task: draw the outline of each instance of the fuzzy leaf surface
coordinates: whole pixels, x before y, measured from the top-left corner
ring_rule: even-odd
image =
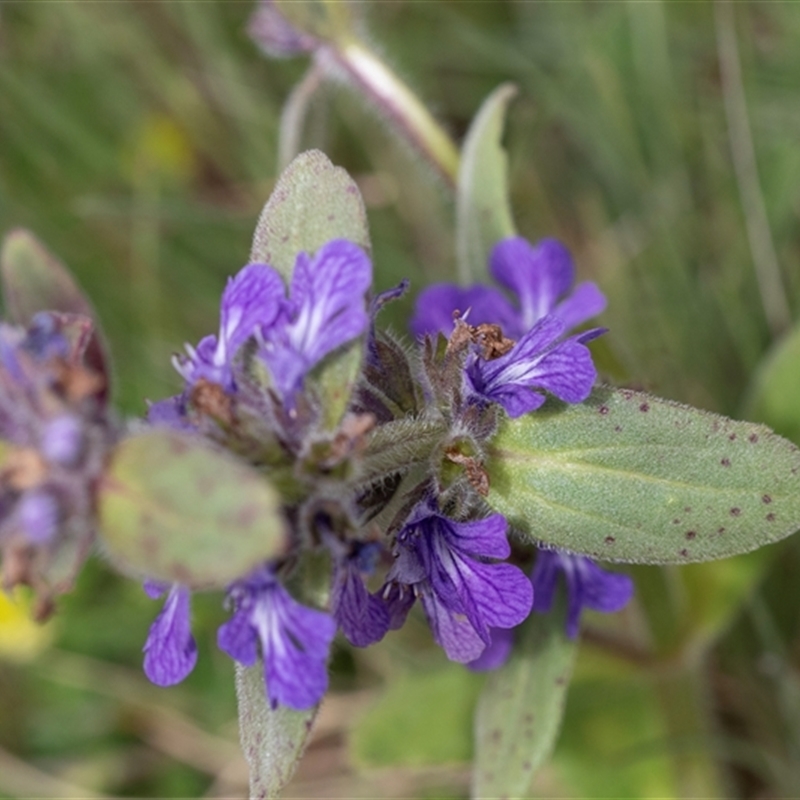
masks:
[[[250,769],[250,800],[259,800],[278,797],[281,790],[290,780],[303,753],[318,707],[305,711],[297,711],[282,706],[272,709],[267,701],[263,673],[263,665],[260,661],[256,666],[247,668],[236,664],[236,688],[239,712],[240,738],[244,755]]]
[[[6,312],[10,321],[26,327],[35,314],[42,311],[53,311],[85,317],[92,321],[94,330],[86,350],[86,364],[105,378],[107,387],[110,376],[109,359],[97,316],[90,302],[78,285],[65,265],[57,258],[27,229],[15,229],[6,236],[0,254],[0,273]]]
[[[479,701],[475,720],[476,748],[472,797],[527,797],[533,776],[553,749],[560,728],[577,647],[577,640],[570,640],[565,634],[566,604],[563,590],[552,611],[543,615],[533,612],[517,632],[517,639],[510,658],[504,666],[491,673]]]
[[[364,204],[357,186],[344,169],[334,166],[324,154],[314,149],[297,156],[283,172],[258,221],[249,261],[269,264],[280,272],[289,283],[298,253],[305,252],[311,254],[333,239],[346,239],[360,246],[370,255],[371,248]],[[349,403],[363,359],[363,337],[353,341],[329,355],[314,372],[311,381],[318,394],[323,411],[322,425],[327,431],[336,429]],[[366,298],[353,297],[353,302],[366,302]]]
[[[488,281],[488,260],[491,249],[499,240],[516,234],[510,203],[508,183],[508,158],[501,142],[507,109],[517,92],[515,85],[506,83],[500,86],[484,101],[469,129],[463,146],[457,185],[457,247],[460,281],[465,284]]]
[[[100,535],[106,553],[122,570],[167,583],[177,582],[194,589],[221,588],[248,573],[259,564],[284,552],[287,536],[280,510],[280,498],[265,478],[254,470],[204,442],[181,433],[162,429],[124,439],[117,447],[101,483],[99,501]]]
[[[324,154],[317,150],[310,150],[297,156],[283,172],[261,214],[255,231],[249,261],[270,264],[289,281],[299,252],[313,253],[324,244],[334,239],[344,238],[358,244],[370,255],[371,249],[365,207],[357,186],[344,169],[334,166]]]
[[[491,483],[488,505],[506,516],[523,537],[601,559],[645,563],[682,563],[713,560],[747,552],[783,538],[800,529],[800,449],[762,425],[737,421],[634,391],[599,388],[584,404],[567,406],[555,402],[515,420],[503,419],[486,463]]]

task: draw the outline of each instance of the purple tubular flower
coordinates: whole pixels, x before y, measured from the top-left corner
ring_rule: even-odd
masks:
[[[366,587],[362,576],[374,571],[376,558],[380,551],[380,545],[373,543],[356,543],[352,554],[337,561],[332,584],[330,604],[332,614],[342,632],[351,644],[360,647],[365,647],[383,638],[389,628],[390,620],[389,613],[385,603],[378,597],[369,593]]]
[[[336,632],[336,623],[330,615],[304,606],[296,602],[283,587],[270,569],[264,568],[232,588],[231,594],[236,606],[233,617],[218,630],[218,644],[221,649],[244,666],[254,666],[257,662],[259,641],[263,658],[267,694],[273,709],[279,704],[298,710],[308,709],[318,703],[326,691],[328,680],[326,664],[331,642]]]
[[[467,321],[471,324],[493,323],[500,325],[508,335],[515,335],[520,327],[518,312],[501,292],[493,287],[478,285],[467,288],[451,284],[437,284],[423,290],[417,300],[414,316],[409,324],[411,332],[416,336],[420,337],[426,334],[441,333],[447,337],[453,332],[453,312],[458,310],[462,315],[468,313]]]
[[[464,313],[469,310],[468,321],[474,325],[492,323],[500,325],[506,335],[518,340],[544,317],[552,314],[562,320],[565,332],[603,311],[606,304],[605,297],[593,282],[582,282],[569,294],[574,278],[574,265],[566,247],[555,239],[544,239],[534,246],[521,237],[511,237],[497,242],[490,256],[490,270],[496,281],[514,294],[518,304],[514,305],[502,292],[487,286],[460,287],[452,284],[440,284],[428,288],[420,294],[410,328],[415,335],[438,332],[448,335],[452,332],[452,312],[457,309]]]
[[[490,256],[490,269],[494,278],[501,284],[515,293],[520,302],[519,317],[522,331],[527,331],[537,322],[549,314],[553,314],[563,321],[567,330],[602,312],[606,304],[605,298],[596,285],[590,282],[579,284],[571,294],[559,303],[559,299],[569,292],[574,281],[575,270],[573,261],[566,247],[555,239],[545,238],[534,247],[522,237],[511,237],[497,242]]]
[[[468,668],[474,671],[489,671],[501,667],[509,658],[513,645],[513,629],[499,628],[492,628],[491,633],[491,642],[479,657],[467,664]]]
[[[48,461],[68,467],[75,465],[81,457],[84,443],[84,434],[79,417],[69,414],[62,414],[47,423],[43,430],[41,440],[41,453]]]
[[[258,331],[267,329],[275,322],[284,301],[284,288],[282,280],[275,270],[263,264],[249,264],[229,280],[222,297],[219,334],[208,336],[201,340],[196,349],[187,345],[188,358],[176,359],[176,368],[188,383],[193,383],[202,378],[222,385],[227,389],[231,388],[231,361],[243,344]]]
[[[372,282],[372,270],[369,258],[359,246],[347,240],[333,240],[319,249],[313,258],[304,253],[299,253],[292,277],[287,313],[283,313],[269,329],[264,329],[259,354],[269,368],[275,383],[284,400],[290,403],[293,395],[299,389],[306,374],[327,355],[363,333],[369,322],[364,297]]]
[[[475,357],[468,363],[466,372],[475,394],[484,400],[499,403],[512,418],[540,408],[546,397],[533,389],[547,390],[565,402],[574,403],[582,402],[589,396],[596,377],[596,371],[589,351],[578,336],[559,341],[565,329],[565,323],[553,315],[542,319],[504,356],[488,361]]]
[[[444,517],[423,504],[410,518],[398,537],[395,563],[389,573],[383,595],[389,606],[392,627],[399,627],[415,597],[420,598],[435,639],[444,649],[451,660],[466,663],[478,658],[491,641],[490,628],[511,628],[526,618],[532,605],[533,593],[530,581],[518,567],[486,560],[505,559],[510,555],[510,547],[505,536],[507,525],[505,518],[497,514],[473,522],[457,522]]]
[[[581,611],[585,607],[602,612],[611,613],[621,610],[631,599],[634,588],[632,579],[628,575],[605,571],[588,557],[551,550],[541,550],[538,555],[531,578],[535,595],[533,610],[539,613],[546,613],[551,609],[559,572],[564,574],[568,592],[568,612],[566,624],[566,633],[572,639],[578,634]]]
[[[147,582],[144,587],[146,592],[151,598],[156,599],[168,591],[167,598],[163,609],[151,626],[144,648],[144,671],[150,682],[160,686],[169,686],[181,682],[194,668],[197,658],[197,645],[191,633],[190,616],[190,594],[188,589],[178,584],[169,587],[153,582]]]
[[[43,488],[36,488],[23,493],[17,508],[19,524],[29,542],[38,545],[47,543],[54,539],[58,531],[61,514],[57,500],[50,492]]]

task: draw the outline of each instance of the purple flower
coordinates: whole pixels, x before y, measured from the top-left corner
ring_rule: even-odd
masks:
[[[466,374],[474,394],[484,400],[499,403],[512,418],[537,409],[544,403],[546,397],[535,389],[547,390],[565,402],[580,403],[589,396],[596,377],[596,372],[589,350],[584,344],[587,334],[560,340],[566,324],[555,315],[542,318],[507,354],[491,360],[485,360],[475,353],[468,360]]]
[[[235,276],[230,278],[222,296],[219,334],[207,336],[201,340],[196,349],[186,344],[188,357],[175,358],[175,367],[188,383],[192,384],[201,378],[223,385],[228,390],[232,386],[231,363],[238,350],[258,331],[267,329],[274,323],[281,309],[285,291],[282,279],[274,269],[262,264],[248,264]]]
[[[538,554],[531,578],[535,595],[533,610],[539,613],[546,613],[551,609],[559,572],[563,573],[567,585],[568,597],[568,609],[566,632],[570,638],[575,638],[578,634],[581,611],[585,607],[598,611],[610,613],[621,610],[631,599],[634,588],[632,579],[628,575],[605,571],[588,557],[551,550],[542,550]]]
[[[229,281],[222,296],[219,334],[203,338],[196,348],[186,345],[187,355],[173,361],[189,388],[201,378],[220,385],[230,394],[236,394],[235,356],[252,337],[258,344],[258,357],[266,364],[274,387],[286,405],[290,406],[305,377],[324,357],[364,332],[368,323],[365,295],[371,285],[372,271],[370,259],[359,246],[347,240],[333,240],[321,247],[313,257],[305,253],[298,253],[288,299],[283,280],[276,270],[265,264],[249,264]],[[148,421],[182,429],[194,429],[187,419],[187,391],[180,395],[149,405]]]
[[[360,247],[347,240],[334,240],[323,246],[313,258],[304,252],[298,255],[291,281],[290,297],[284,311],[271,327],[263,330],[259,355],[266,363],[279,392],[287,402],[299,388],[306,374],[327,355],[364,332],[369,321],[364,297],[372,282],[371,265],[368,257]]]
[[[388,575],[383,594],[389,607],[392,629],[400,626],[415,598],[420,598],[435,639],[444,649],[451,660],[467,663],[478,658],[491,641],[490,628],[512,628],[527,617],[533,601],[532,584],[518,567],[494,561],[509,557],[510,548],[506,538],[507,520],[497,514],[473,522],[456,522],[439,514],[426,505],[420,505],[398,536],[395,562]]]
[[[491,642],[479,657],[465,665],[473,671],[489,671],[500,668],[509,659],[513,645],[514,637],[514,629],[500,628],[491,628]]]
[[[58,502],[52,493],[43,488],[36,488],[23,493],[17,507],[17,513],[19,524],[29,542],[36,545],[49,543],[54,539],[58,531],[61,514]]]
[[[606,304],[605,298],[596,285],[590,282],[580,283],[570,294],[575,272],[574,264],[566,247],[555,239],[543,239],[534,247],[522,237],[511,237],[497,242],[490,256],[490,270],[495,280],[515,295],[517,303],[513,303],[500,290],[485,286],[460,287],[452,284],[439,284],[424,290],[418,298],[411,329],[417,336],[438,331],[448,336],[452,330],[453,310],[469,311],[468,321],[473,325],[492,323],[500,325],[506,335],[518,340],[539,321],[550,314],[562,320],[567,331],[603,311]]]
[[[169,686],[180,682],[193,670],[197,659],[197,646],[191,633],[190,616],[190,594],[188,589],[178,584],[174,584],[170,587],[154,582],[146,582],[144,588],[149,597],[155,599],[169,591],[163,609],[151,626],[144,648],[144,671],[149,680],[158,686]]]
[[[490,269],[496,280],[516,295],[516,306],[498,289],[485,286],[461,287],[445,284],[430,287],[420,295],[410,329],[418,335],[436,332],[450,335],[453,325],[453,311],[467,312],[470,325],[498,324],[506,336],[519,340],[504,355],[488,360],[476,351],[470,354],[465,368],[472,395],[485,401],[499,403],[512,418],[538,409],[546,399],[540,390],[548,391],[565,402],[577,403],[587,399],[596,378],[596,372],[586,342],[603,332],[598,328],[564,339],[569,329],[603,310],[605,298],[594,283],[582,283],[569,295],[574,278],[574,265],[566,248],[555,239],[544,239],[535,248],[521,237],[512,237],[498,242],[490,255]]]
[[[374,572],[381,549],[378,543],[361,543],[355,542],[350,554],[337,560],[332,583],[330,605],[332,614],[343,634],[355,646],[364,647],[381,640],[389,628],[390,619],[388,610],[384,602],[378,597],[369,593],[364,583],[364,576]]]
[[[218,644],[221,649],[244,666],[253,666],[257,663],[259,642],[263,659],[267,695],[273,708],[279,704],[299,710],[310,708],[320,701],[326,690],[328,681],[326,664],[331,642],[336,632],[336,623],[330,615],[298,604],[282,586],[270,568],[263,568],[246,580],[235,585],[229,592],[235,604],[234,615],[218,630]]]

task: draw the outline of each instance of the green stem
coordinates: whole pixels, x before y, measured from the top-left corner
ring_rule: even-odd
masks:
[[[447,434],[448,428],[442,417],[431,419],[402,419],[386,423],[377,428],[371,436],[367,449],[360,463],[359,482],[371,484],[395,474],[407,471],[411,466],[429,461],[432,453]]]
[[[342,72],[402,133],[412,146],[434,166],[450,188],[455,191],[459,167],[459,151],[453,140],[406,84],[379,58],[361,42],[355,39],[349,39],[337,47],[322,47],[316,52],[318,63],[329,71]]]

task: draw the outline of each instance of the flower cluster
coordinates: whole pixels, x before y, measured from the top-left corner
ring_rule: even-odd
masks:
[[[8,589],[19,583],[31,586],[37,594],[36,617],[45,618],[52,610],[52,595],[67,590],[91,547],[95,532],[95,486],[117,432],[105,406],[106,386],[105,377],[87,365],[87,351],[93,341],[92,321],[82,316],[44,312],[36,315],[27,328],[0,323],[0,438],[3,444],[3,468],[0,474],[0,551],[3,557],[2,587]]]
[[[285,468],[294,488],[284,510],[294,532],[289,552],[235,581],[226,592],[233,616],[218,631],[218,646],[242,665],[253,666],[261,656],[269,702],[303,710],[317,703],[327,687],[327,657],[337,629],[355,646],[368,646],[401,626],[418,598],[436,640],[450,659],[477,667],[499,666],[510,649],[511,631],[535,611],[549,607],[558,569],[565,573],[572,598],[566,633],[575,636],[581,606],[613,611],[630,597],[629,578],[605,573],[584,557],[541,552],[530,577],[524,568],[533,553],[512,553],[505,517],[487,513],[481,498],[489,481],[482,468],[482,447],[492,437],[500,410],[513,417],[538,409],[548,393],[570,404],[587,399],[597,375],[586,343],[602,332],[601,328],[572,335],[569,330],[602,310],[605,299],[594,284],[582,284],[571,292],[574,268],[566,249],[550,240],[534,247],[518,237],[499,243],[492,254],[491,273],[515,298],[490,287],[433,286],[420,295],[411,328],[421,341],[417,359],[374,326],[379,307],[403,292],[400,286],[367,305],[372,265],[362,248],[345,240],[333,240],[313,254],[299,254],[287,292],[281,275],[268,264],[249,264],[230,280],[222,296],[219,331],[174,360],[185,386],[179,395],[150,405],[148,420],[213,438],[264,469]],[[185,586],[147,583],[144,588],[153,597],[167,596],[145,644],[145,673],[163,686],[182,680],[194,666],[198,652],[190,628],[190,592]],[[439,438],[426,455],[370,471],[371,436],[384,426],[421,419]],[[348,347],[364,354],[363,374],[337,427],[330,431],[317,381],[321,368]],[[298,601],[293,573],[309,549],[326,552],[332,566],[326,611]],[[441,464],[405,486],[410,464],[430,464],[430,452],[441,453]]]

